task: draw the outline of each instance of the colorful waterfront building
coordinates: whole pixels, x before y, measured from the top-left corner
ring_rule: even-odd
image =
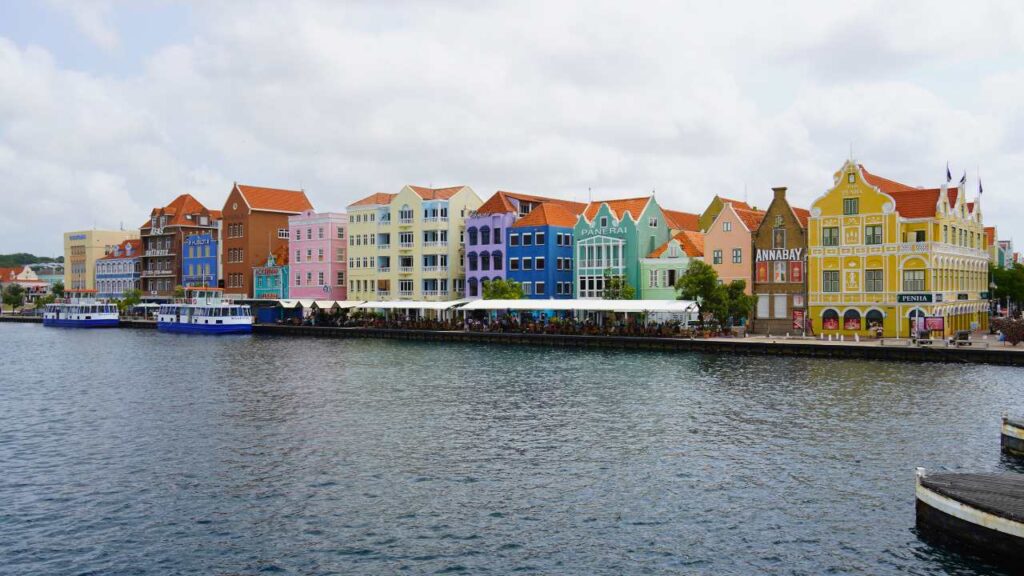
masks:
[[[726,204],[733,206],[736,210],[745,210],[752,211],[756,210],[744,201],[735,200],[721,197],[716,195],[709,204],[707,208],[699,215],[698,220],[699,231],[707,232]]]
[[[516,221],[527,216],[540,205],[546,203],[556,204],[574,214],[579,214],[585,208],[585,204],[532,195],[502,191],[498,191],[477,209],[469,213],[466,220],[466,233],[463,263],[466,273],[466,297],[470,299],[482,298],[482,283],[497,278],[503,279],[507,277],[508,231]],[[544,285],[546,291],[550,285]]]
[[[219,287],[222,272],[221,253],[219,245],[219,240],[221,236],[222,214],[220,210],[209,210],[210,219],[216,224],[216,230],[192,229],[186,229],[182,249],[182,286],[187,287]]]
[[[679,295],[675,289],[676,281],[684,274],[692,259],[702,260],[704,252],[704,233],[692,230],[682,230],[675,233],[671,238],[645,257],[640,260],[640,274],[641,280],[638,292],[639,298],[647,300],[666,300],[677,299]]]
[[[221,243],[224,289],[226,294],[238,297],[250,297],[253,286],[253,268],[263,265],[268,254],[278,253],[281,248],[288,249],[289,231],[288,218],[314,208],[303,191],[278,189],[244,185],[235,183],[223,207],[223,235]]]
[[[653,196],[590,202],[577,220],[573,234],[575,243],[574,262],[574,294],[576,298],[603,298],[607,277],[621,277],[640,294],[640,260],[672,237],[672,231],[663,211]]]
[[[773,191],[773,199],[767,208],[759,226],[752,233],[754,271],[752,289],[756,302],[753,318],[748,330],[753,333],[781,335],[787,333],[802,334],[812,328],[807,321],[807,287],[806,276],[808,210],[791,206],[786,197],[786,187],[775,187]]]
[[[346,234],[348,218],[347,214],[330,212],[320,213],[308,210],[288,218],[290,234],[289,249],[290,267],[289,294],[295,298],[345,300],[347,292],[346,271],[347,267]]]
[[[139,238],[124,241],[96,263],[95,284],[98,298],[123,298],[127,290],[141,290],[141,278],[142,264],[141,260],[142,242]]]
[[[752,232],[759,227],[765,215],[764,211],[743,208],[735,205],[730,201],[724,201],[715,218],[705,232],[704,261],[714,269],[722,283],[727,284],[737,280],[743,280],[746,284],[745,292],[751,295],[753,270],[752,259]],[[740,206],[747,206],[741,202]]]
[[[47,281],[40,279],[34,270],[30,266],[24,265],[19,266],[0,268],[0,292],[8,285],[13,284],[20,285],[24,290],[24,294],[26,302],[34,302],[36,299],[49,293],[50,289],[50,285]]]
[[[277,254],[269,254],[265,264],[254,268],[252,273],[254,285],[252,294],[254,299],[277,300],[286,299],[290,297],[288,278],[289,278],[288,247],[279,247]]]
[[[63,263],[53,262],[44,262],[29,265],[35,272],[39,279],[46,282],[52,287],[59,282],[63,283],[64,279],[64,273],[65,269]]]
[[[125,240],[139,238],[139,230],[84,230],[64,233],[64,284],[66,289],[79,290],[95,290],[95,267],[96,261],[106,255]]]
[[[905,337],[923,330],[948,336],[961,329],[988,328],[988,261],[980,198],[968,202],[965,183],[928,188],[910,186],[872,174],[850,159],[835,174],[833,187],[812,204],[808,227],[808,289],[811,321],[825,334],[867,336],[872,325],[882,325],[885,337]]]
[[[348,206],[348,298],[362,300],[424,300],[443,301],[461,298],[464,293],[465,272],[463,267],[465,222],[468,215],[483,204],[471,187],[459,186],[436,189],[407,185],[396,194],[376,193]]]
[[[141,261],[141,271],[143,298],[152,301],[167,301],[173,298],[175,289],[184,285],[183,270],[185,240],[189,235],[200,234],[212,235],[216,239],[220,226],[217,215],[189,194],[181,194],[166,206],[153,209],[148,221],[140,227],[140,237],[142,242]]]
[[[578,215],[563,202],[545,202],[536,206],[527,214],[518,219],[508,230],[506,243],[507,261],[498,265],[506,271],[507,278],[520,283],[527,298],[544,299],[571,299],[573,295],[573,234]],[[476,277],[470,276],[467,282],[470,295],[476,294]],[[581,212],[585,207],[581,204],[577,204]],[[486,258],[485,251],[480,258]]]

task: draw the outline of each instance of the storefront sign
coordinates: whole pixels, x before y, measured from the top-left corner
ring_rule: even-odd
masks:
[[[935,293],[935,302],[939,302],[939,303],[943,302],[943,297],[945,296],[941,293],[937,293],[936,295]]]
[[[792,312],[792,325],[793,329],[803,330],[805,326],[805,311],[801,309],[801,310],[794,309]]]
[[[789,281],[792,283],[800,283],[804,282],[804,262],[800,261],[791,261],[789,264]]]
[[[796,308],[800,308],[804,307],[804,294],[792,294],[792,306]]]
[[[585,228],[581,231],[583,236],[612,235],[626,235],[626,227],[622,226],[617,227],[611,227],[595,228],[591,229]]]
[[[197,246],[208,245],[212,243],[212,238],[207,235],[194,235],[186,237],[185,242],[185,246]]]
[[[931,303],[933,300],[933,294],[897,294],[897,302],[902,303]]]
[[[837,330],[839,327],[839,318],[824,318],[822,324],[823,329],[828,330]]]
[[[940,316],[934,317],[924,317],[924,329],[931,331],[944,331],[944,318]]]
[[[760,283],[764,283],[768,282],[768,263],[763,261],[756,263],[756,282]]]
[[[793,248],[791,249],[758,249],[756,253],[756,261],[794,261],[803,259],[803,248]]]
[[[86,239],[86,235],[82,234],[77,234],[69,236],[69,240],[72,241],[80,240],[84,240]]]
[[[844,324],[844,330],[860,330],[861,324],[861,320],[859,316],[857,317],[850,317],[845,319]]]
[[[980,298],[983,299],[990,299],[990,293],[988,292],[981,292],[980,294]]]
[[[957,296],[957,300],[968,300],[970,296],[966,293],[958,293]]]

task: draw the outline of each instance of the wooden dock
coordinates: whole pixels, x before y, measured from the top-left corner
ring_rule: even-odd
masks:
[[[1001,431],[1001,445],[1004,452],[1014,456],[1024,457],[1024,418],[1015,418],[1004,416],[1002,420]]]
[[[1020,567],[1024,565],[1024,474],[1006,473],[928,473],[919,467],[917,473],[916,496],[917,527],[920,535],[925,539],[998,564]]]

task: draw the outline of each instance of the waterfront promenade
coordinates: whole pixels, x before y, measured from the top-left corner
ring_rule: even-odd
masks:
[[[996,341],[994,337],[973,339],[970,346],[953,346],[940,342],[926,346],[917,346],[907,339],[894,339],[851,341],[832,341],[809,338],[766,337],[756,336],[729,338],[704,338],[547,334],[450,330],[430,330],[258,324],[254,326],[254,333],[285,337],[354,338],[540,346],[563,348],[568,347],[668,351],[688,351],[705,353],[826,358],[841,358],[925,362],[951,362],[1024,366],[1024,348],[1012,347]],[[121,328],[155,328],[155,322],[142,320],[122,320]],[[0,322],[41,322],[36,317],[2,316]]]

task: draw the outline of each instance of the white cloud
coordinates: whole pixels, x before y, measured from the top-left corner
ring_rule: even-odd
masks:
[[[794,4],[724,8],[711,4],[591,2],[583,3],[450,4],[200,3],[193,7],[194,31],[146,57],[141,73],[127,77],[66,69],[49,51],[0,40],[0,78],[11,79],[0,91],[0,176],[5,186],[0,251],[23,249],[54,252],[63,229],[141,222],[152,208],[186,191],[219,208],[233,180],[273,186],[304,186],[319,209],[338,210],[369,192],[398,189],[404,183],[472,185],[483,197],[500,188],[584,199],[590,186],[596,197],[645,194],[656,187],[659,200],[678,209],[701,210],[714,193],[739,197],[746,188],[753,203],[767,204],[771,185],[788,185],[796,199],[806,204],[827,187],[853,142],[858,158],[876,172],[916,184],[938,184],[947,159],[956,169],[982,167],[986,184],[986,214],[1008,236],[1024,214],[1024,201],[1012,192],[1024,185],[1016,170],[1024,145],[1018,94],[1024,82],[1022,9],[1010,2],[975,6],[920,4]],[[96,4],[99,22],[113,23],[118,5]]]

